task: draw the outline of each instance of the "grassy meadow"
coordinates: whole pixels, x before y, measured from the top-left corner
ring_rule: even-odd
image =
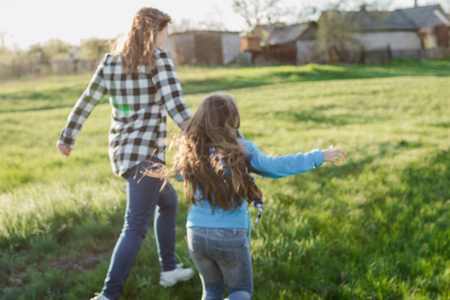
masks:
[[[450,299],[450,60],[411,61],[398,59],[391,65],[317,65],[232,68],[182,67],[178,69],[188,104],[194,112],[207,93],[219,90],[228,92],[237,99],[241,114],[241,131],[268,155],[279,155],[335,146],[348,151],[347,159],[338,167],[328,164],[303,174],[276,180],[257,177],[257,182],[264,194],[266,205],[262,219],[252,234],[251,246],[255,288],[254,299]],[[111,112],[107,99],[97,106],[83,127],[70,157],[64,158],[54,147],[71,108],[89,82],[90,74],[76,76],[52,77],[0,83],[0,299],[88,299],[101,289],[112,249],[121,229],[126,196],[124,180],[113,175],[107,156],[107,136]],[[197,275],[191,280],[166,289],[158,285],[160,271],[153,234],[150,229],[124,288],[122,299],[201,299],[201,282]],[[192,266],[186,247],[185,224],[188,204],[182,193],[181,183],[173,183],[179,194],[176,255],[185,266]],[[178,132],[173,122],[169,121],[169,132]]]

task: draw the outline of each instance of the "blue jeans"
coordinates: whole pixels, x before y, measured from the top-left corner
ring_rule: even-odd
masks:
[[[168,181],[166,185],[162,191],[160,191],[163,180],[142,175],[141,171],[148,169],[152,166],[153,162],[161,163],[161,161],[154,159],[142,163],[126,172],[123,176],[127,181],[127,203],[124,218],[124,223],[122,231],[116,243],[111,259],[108,271],[102,291],[104,295],[113,300],[118,298],[122,292],[124,284],[151,223],[156,205],[159,210],[156,214],[154,221],[154,231],[158,249],[158,253],[161,265],[163,271],[169,271],[176,268],[175,247],[175,228],[178,200],[176,192]]]
[[[247,234],[245,229],[206,228],[195,227],[187,229],[187,239],[189,252],[196,267],[199,272],[203,287],[203,293],[202,300],[223,299],[226,283],[228,286],[229,295],[227,299],[232,300],[251,299],[253,292],[253,285],[251,255],[247,241]]]

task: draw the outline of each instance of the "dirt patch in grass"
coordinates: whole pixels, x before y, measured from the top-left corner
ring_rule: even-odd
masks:
[[[101,262],[107,260],[111,257],[112,251],[112,247],[107,249],[98,249],[91,251],[81,253],[73,257],[67,258],[59,258],[55,260],[50,263],[51,268],[56,269],[67,271],[71,273],[84,272],[95,268]],[[17,270],[12,274],[7,275],[3,276],[0,275],[0,286],[8,287],[19,286],[26,284],[26,270],[24,269],[22,270]],[[37,269],[44,271],[42,266],[38,266]]]
[[[94,252],[86,252],[76,256],[69,259],[57,259],[51,264],[53,268],[65,270],[73,272],[79,272],[84,271],[95,268],[100,262],[106,260],[110,258],[112,253],[112,249],[107,249],[105,250],[97,250]]]

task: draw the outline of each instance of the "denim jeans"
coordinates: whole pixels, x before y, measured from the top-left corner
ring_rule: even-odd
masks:
[[[176,268],[175,247],[175,226],[178,201],[177,194],[168,181],[162,192],[160,190],[163,183],[161,179],[143,176],[141,172],[151,167],[154,162],[161,163],[161,161],[154,159],[142,163],[126,172],[123,176],[127,181],[127,203],[124,218],[124,223],[122,231],[116,243],[112,256],[102,292],[106,296],[112,300],[117,299],[122,292],[124,284],[151,223],[156,205],[158,208],[154,222],[154,233],[158,248],[158,253],[161,265],[162,271],[169,271]]]
[[[199,273],[203,287],[203,293],[202,300],[223,299],[226,283],[228,286],[229,295],[227,299],[232,300],[251,299],[253,292],[252,266],[249,246],[247,242],[247,234],[245,229],[207,228],[194,227],[187,229],[187,235],[188,249],[191,257]]]

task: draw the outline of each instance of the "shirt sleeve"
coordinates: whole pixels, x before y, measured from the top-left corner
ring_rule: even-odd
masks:
[[[68,117],[66,125],[63,129],[61,135],[59,142],[71,148],[74,146],[75,140],[85,121],[92,111],[95,106],[99,103],[107,91],[105,86],[103,72],[104,63],[106,56],[99,65],[88,86],[74,106]]]
[[[152,78],[154,84],[170,116],[178,126],[182,127],[185,121],[187,121],[192,115],[184,100],[184,96],[181,87],[173,62],[167,54],[167,53],[160,49],[156,49],[155,54],[156,62],[157,66],[156,73]]]
[[[268,156],[260,151],[257,145],[250,141],[246,140],[244,142],[244,147],[247,154],[247,165],[249,165],[249,170],[254,173],[264,177],[277,178],[285,177],[291,175],[300,174],[308,171],[323,164],[324,158],[321,149],[316,149],[306,153],[291,154],[274,157]]]

